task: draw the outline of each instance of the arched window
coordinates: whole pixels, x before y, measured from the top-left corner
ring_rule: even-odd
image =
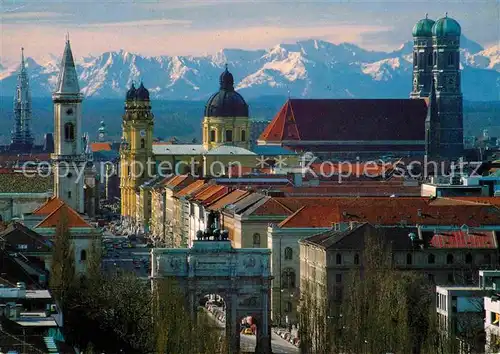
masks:
[[[247,131],[243,130],[241,132],[241,141],[245,141],[246,139],[246,132]]]
[[[225,141],[227,142],[231,142],[233,141],[233,137],[232,130],[226,130],[225,133]]]
[[[71,195],[71,191],[68,191],[68,198],[71,199],[72,193]]]
[[[260,236],[260,234],[258,233],[254,233],[253,236],[253,247],[255,248],[259,248],[260,246],[261,241]]]
[[[465,262],[468,264],[471,264],[473,259],[473,258],[471,253],[467,253],[465,258]]]
[[[80,255],[80,261],[86,261],[87,255],[86,250],[81,250]]]
[[[406,256],[406,263],[407,265],[411,265],[412,263],[412,254],[410,253],[409,252]]]
[[[417,60],[417,54],[415,51],[413,54],[413,63],[415,67],[418,65]]]
[[[64,137],[66,141],[74,141],[75,137],[75,134],[74,127],[73,123],[65,123],[64,128]]]
[[[285,309],[283,310],[287,313],[293,312],[292,311],[292,303],[289,301],[288,300],[285,304]]]
[[[292,248],[288,247],[286,247],[284,253],[286,261],[287,260],[291,260],[293,255],[293,251]]]
[[[215,130],[211,130],[210,133],[210,142],[215,142],[216,140],[216,132]]]
[[[141,138],[141,145],[140,143],[141,148],[145,148],[145,139],[143,138]]]
[[[453,264],[454,260],[454,258],[452,254],[448,254],[447,257],[447,264]]]
[[[359,254],[355,254],[354,257],[354,263],[355,265],[359,265],[360,261],[359,256]]]
[[[433,52],[433,65],[436,66],[437,66],[437,57],[436,52]]]
[[[455,61],[455,57],[454,53],[448,53],[448,66],[453,66]]]
[[[435,262],[435,255],[433,254],[429,254],[428,257],[428,264],[434,264]]]
[[[426,64],[430,67],[433,66],[433,57],[432,53],[428,53],[428,57],[427,59],[428,63]]]
[[[336,264],[338,265],[342,264],[342,255],[339,253],[337,253],[336,256]]]
[[[284,289],[288,289],[295,288],[295,272],[292,268],[288,268],[284,270],[282,274],[282,288]]]

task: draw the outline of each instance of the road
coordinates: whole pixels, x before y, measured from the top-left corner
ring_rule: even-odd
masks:
[[[134,272],[138,277],[147,278],[150,274],[149,266],[150,260],[150,249],[139,244],[131,248],[112,248],[109,252],[104,251],[104,255],[102,261],[103,271],[109,273],[115,272],[119,270],[127,272]],[[118,240],[122,241],[126,240],[126,237],[113,237],[112,240]],[[115,241],[116,244],[119,241]]]
[[[286,341],[272,331],[271,342],[272,352],[276,354],[292,354],[299,353],[299,349],[290,343]],[[256,339],[256,335],[246,335],[240,334],[240,350],[243,352],[247,352],[252,353],[255,351]],[[219,321],[208,311],[206,311],[207,315],[212,318],[216,327],[224,331],[225,325]]]

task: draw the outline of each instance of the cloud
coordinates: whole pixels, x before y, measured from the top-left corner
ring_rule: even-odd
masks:
[[[62,13],[52,12],[16,12],[14,10],[10,11],[1,13],[2,21],[7,20],[27,20],[48,19],[59,18],[67,15]],[[19,9],[24,7],[20,7]]]
[[[165,19],[156,19],[152,20],[142,20],[134,21],[112,22],[97,23],[83,24],[77,27],[97,27],[101,28],[112,27],[141,27],[164,26],[179,25],[183,26],[187,26],[191,25],[192,21],[185,20]]]

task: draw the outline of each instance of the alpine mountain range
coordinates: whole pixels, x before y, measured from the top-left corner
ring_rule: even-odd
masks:
[[[131,83],[142,81],[148,88],[153,99],[180,100],[202,100],[211,95],[218,86],[218,77],[226,63],[235,77],[235,87],[245,98],[255,98],[261,96],[287,96],[310,98],[406,98],[411,90],[412,60],[412,42],[408,41],[397,50],[390,52],[370,51],[349,43],[335,44],[320,40],[311,39],[290,44],[281,44],[266,50],[224,49],[212,55],[196,56],[161,56],[149,57],[124,51],[106,52],[98,56],[84,57],[77,61],[77,70],[82,91],[86,97],[105,98],[123,98]],[[500,101],[500,44],[485,49],[479,44],[462,36],[461,43],[462,90],[466,101]],[[56,82],[60,59],[50,54],[51,59],[41,63],[28,58],[27,63],[32,96],[49,97]],[[14,95],[19,64],[0,67],[1,96]],[[25,52],[29,57],[29,47]]]

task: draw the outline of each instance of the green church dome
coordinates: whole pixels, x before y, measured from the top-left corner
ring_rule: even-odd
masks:
[[[452,36],[461,36],[461,27],[457,21],[451,18],[446,15],[445,17],[437,20],[432,28],[433,36],[441,37]]]
[[[419,20],[414,26],[412,31],[413,37],[431,37],[432,35],[432,29],[435,22],[427,17],[427,15],[426,14],[426,18]]]

